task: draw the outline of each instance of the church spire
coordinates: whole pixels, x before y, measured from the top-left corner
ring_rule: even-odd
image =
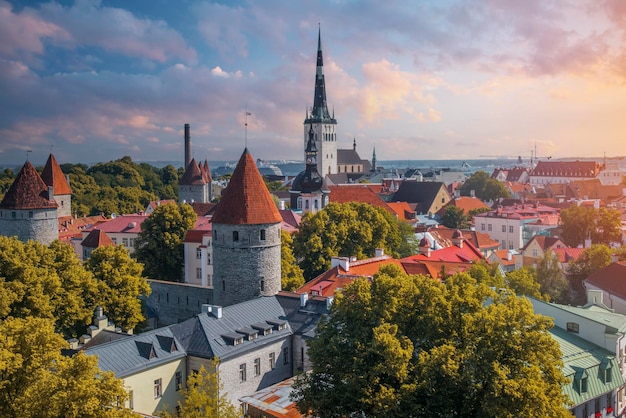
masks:
[[[376,171],[376,156],[375,145],[373,148],[372,163],[372,167],[373,171]]]
[[[324,74],[323,73],[323,56],[321,42],[321,27],[318,31],[317,68],[316,66],[315,87],[313,108],[311,114],[311,119],[318,122],[330,120],[332,119],[328,109],[326,95]]]

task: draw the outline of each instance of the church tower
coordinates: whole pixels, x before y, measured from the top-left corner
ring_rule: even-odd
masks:
[[[323,71],[323,59],[321,43],[321,29],[318,29],[318,39],[317,62],[315,81],[315,87],[313,107],[307,116],[304,122],[304,148],[306,149],[308,141],[309,128],[312,126],[314,137],[315,145],[318,152],[318,172],[323,176],[337,173],[337,139],[336,130],[337,120],[329,112],[327,104],[325,85],[325,81]]]
[[[251,154],[245,149],[219,202],[212,217],[214,276],[214,304],[221,306],[229,306],[261,296],[272,296],[281,291],[281,216],[266,186]]]
[[[311,124],[309,131],[309,139],[305,150],[306,164],[305,170],[297,175],[293,181],[290,193],[290,202],[292,210],[302,211],[302,214],[309,212],[315,213],[328,205],[330,191],[324,185],[323,177],[318,172],[318,167],[317,158],[318,152],[315,145],[313,128]]]

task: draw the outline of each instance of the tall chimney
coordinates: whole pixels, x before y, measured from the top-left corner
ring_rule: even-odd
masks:
[[[191,160],[191,154],[190,133],[190,125],[185,123],[184,128],[184,144],[185,152],[184,169],[186,169],[189,164]]]

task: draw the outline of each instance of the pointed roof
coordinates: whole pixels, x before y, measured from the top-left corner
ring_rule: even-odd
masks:
[[[41,174],[41,177],[47,186],[53,186],[55,195],[64,195],[73,194],[65,176],[55,158],[53,154],[50,154],[45,166]]]
[[[205,158],[203,169],[206,178],[206,182],[208,183],[212,182],[212,179],[208,163],[208,162]]]
[[[321,29],[318,29],[318,36],[317,63],[316,70],[315,83],[314,102],[310,117],[304,122],[306,123],[317,122],[336,123],[336,120],[330,114],[327,105],[324,74],[323,73],[323,57],[321,43]]]
[[[278,210],[267,188],[252,156],[246,147],[234,171],[227,187],[222,193],[222,197],[215,210],[212,220],[215,224],[246,225],[280,223],[282,219]]]
[[[37,172],[30,162],[27,160],[0,204],[0,208],[9,209],[35,209],[54,208],[58,207],[57,203],[48,195],[48,187]]]
[[[98,248],[104,246],[111,246],[115,244],[108,235],[107,233],[99,229],[93,229],[81,243],[82,247],[93,248]]]
[[[182,178],[179,179],[179,185],[201,185],[205,184],[205,180],[200,168],[194,157],[188,165]]]

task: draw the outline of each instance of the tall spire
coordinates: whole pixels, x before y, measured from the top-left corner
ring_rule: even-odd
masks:
[[[315,121],[323,121],[332,119],[328,109],[327,104],[325,85],[325,81],[323,71],[323,56],[321,42],[321,28],[318,28],[318,39],[317,62],[315,81],[315,87],[313,108],[311,114],[311,119]]]
[[[376,170],[376,155],[375,146],[373,147],[372,164],[372,168],[375,172]]]

